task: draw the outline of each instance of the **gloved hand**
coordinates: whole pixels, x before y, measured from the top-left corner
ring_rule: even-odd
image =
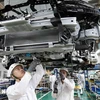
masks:
[[[33,60],[30,65],[27,71],[30,72],[34,71],[35,69],[36,71],[36,66],[42,63],[40,61],[39,59],[33,59]]]
[[[60,73],[59,72],[61,80],[64,80],[65,78],[64,74]]]
[[[59,81],[55,81],[54,85],[54,89],[53,93],[58,93],[58,88],[57,90],[58,82]]]

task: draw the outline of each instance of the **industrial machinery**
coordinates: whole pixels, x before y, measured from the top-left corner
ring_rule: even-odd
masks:
[[[5,57],[11,59],[7,62],[11,62],[13,58],[17,58],[20,60],[14,60],[14,62],[21,61],[23,62],[23,58],[24,59],[26,63],[27,61],[32,60],[33,55],[40,59],[41,59],[42,62],[50,62],[48,63],[51,67],[51,65],[61,65],[65,66],[69,63],[76,62],[81,63],[78,61],[73,61],[72,53],[73,51],[77,51],[80,57],[80,58],[88,56],[89,52],[95,51],[95,45],[97,40],[99,40],[100,36],[100,14],[99,9],[91,5],[84,1],[80,0],[37,0],[31,1],[33,0],[28,0],[27,2],[19,3],[21,4],[11,5],[6,5],[5,8],[0,10],[0,55],[2,58]],[[22,7],[28,7],[32,10],[30,14],[27,10],[19,9]],[[39,5],[40,6],[44,6],[43,8],[39,9]],[[8,69],[9,65],[8,67],[6,66],[10,64],[4,64]],[[17,13],[13,15],[12,14],[11,12]],[[6,61],[2,61],[3,63]]]

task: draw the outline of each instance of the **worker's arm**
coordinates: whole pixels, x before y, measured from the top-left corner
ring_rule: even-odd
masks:
[[[56,84],[56,80],[52,82],[52,90],[51,94],[53,98],[57,98],[58,92],[58,87],[57,89],[58,84]]]
[[[74,90],[75,86],[75,83],[72,79],[68,79],[66,77],[63,81],[69,89],[70,90]]]
[[[57,98],[58,94],[58,87],[57,89],[58,85],[58,80],[54,81],[56,82],[53,82],[52,95],[53,98]]]
[[[54,93],[52,92],[51,94],[53,98],[57,98],[58,94],[59,93]]]
[[[15,100],[16,99],[17,100],[18,99],[25,93],[30,81],[32,77],[31,76],[27,71],[23,77],[20,82],[19,82],[14,85],[8,87],[6,92],[9,100]]]
[[[27,71],[27,72],[31,72],[30,73],[36,70],[36,66],[40,64],[41,64],[40,60],[36,58],[31,62],[31,63]]]
[[[41,80],[43,76],[45,73],[44,69],[43,68],[42,64],[40,64],[36,66],[36,71],[34,75],[32,76],[31,85],[34,89],[35,89]]]

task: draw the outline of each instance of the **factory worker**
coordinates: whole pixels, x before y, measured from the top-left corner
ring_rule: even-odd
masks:
[[[78,84],[80,87],[80,94],[83,94],[85,86],[85,76],[83,71],[81,69],[78,74],[77,72]]]
[[[8,100],[37,100],[35,92],[35,89],[41,80],[43,75],[44,75],[44,72],[42,64],[37,60],[34,60],[30,65],[30,66],[27,72],[24,71],[23,67],[24,66],[18,63],[15,63],[11,65],[8,71],[8,75],[9,75],[14,79],[16,80],[15,84],[10,86],[7,88],[7,92]],[[36,69],[36,73],[32,76],[30,73],[33,69]]]
[[[99,69],[96,73],[99,78],[100,78],[100,71]]]
[[[75,84],[73,80],[68,78],[68,74],[69,74],[67,69],[65,68],[61,68],[59,73],[60,77],[59,79],[55,79],[55,80],[54,84],[53,82],[54,86],[52,90],[52,97],[55,98],[57,99],[55,100],[74,100],[74,90]]]
[[[95,77],[100,80],[100,70],[96,70],[95,73]]]

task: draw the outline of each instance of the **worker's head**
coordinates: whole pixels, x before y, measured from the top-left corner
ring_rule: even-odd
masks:
[[[67,68],[61,68],[60,70],[60,74],[61,72],[65,77],[69,76],[69,73]]]
[[[20,81],[23,76],[24,76],[25,72],[22,65],[18,63],[16,63],[12,64],[9,68],[8,72],[8,76],[13,78],[17,81]]]
[[[80,74],[84,74],[84,71],[80,69],[78,73]]]
[[[97,69],[96,74],[100,79],[100,70],[98,70]]]

